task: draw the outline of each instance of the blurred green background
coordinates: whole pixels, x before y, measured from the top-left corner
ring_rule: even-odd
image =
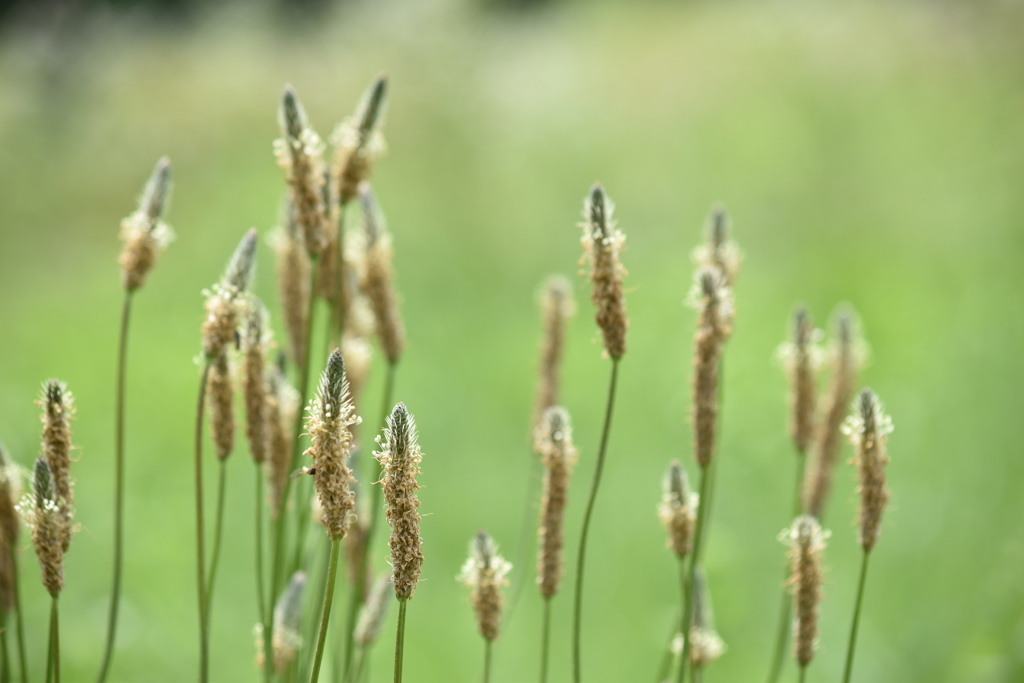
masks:
[[[531,466],[528,438],[539,330],[535,288],[550,273],[578,274],[580,202],[594,179],[606,184],[628,240],[630,336],[602,495],[598,500],[586,583],[584,673],[592,681],[652,681],[678,598],[675,565],[655,513],[663,470],[673,456],[690,465],[689,378],[694,313],[682,304],[692,276],[689,256],[713,201],[726,203],[746,259],[738,282],[736,333],[727,348],[722,450],[706,569],[727,654],[707,672],[707,681],[757,681],[766,672],[775,625],[794,459],[786,432],[786,382],[773,356],[796,302],[806,302],[820,325],[842,300],[858,309],[873,353],[862,380],[877,390],[894,419],[889,473],[892,496],[869,579],[855,676],[862,681],[1024,681],[1024,540],[1021,387],[1024,383],[1024,52],[1021,4],[770,1],[729,3],[571,2],[523,10],[441,0],[327,5],[306,20],[259,3],[193,9],[184,19],[108,6],[55,20],[7,18],[0,57],[0,438],[26,467],[38,453],[36,393],[47,377],[66,379],[76,396],[78,534],[67,557],[62,640],[66,680],[91,681],[98,667],[108,599],[112,540],[112,462],[115,349],[120,300],[117,230],[159,155],[173,158],[175,185],[169,219],[178,236],[137,298],[130,352],[126,585],[115,681],[192,680],[197,659],[191,438],[203,289],[214,282],[244,229],[256,225],[265,236],[275,223],[284,184],[271,152],[281,87],[292,82],[322,135],[351,110],[364,86],[381,70],[391,75],[390,151],[373,178],[392,231],[409,342],[396,391],[418,418],[423,449],[424,575],[409,611],[406,663],[409,681],[464,681],[479,678],[483,653],[465,588],[454,581],[472,533],[486,527],[532,582],[534,557],[516,553]],[[213,620],[213,681],[253,681],[252,467],[241,440],[230,464],[227,533]],[[567,548],[574,549],[595,452],[607,376],[584,277],[576,277],[579,312],[568,331],[563,400],[574,417],[581,458],[570,494]],[[857,572],[855,472],[843,465],[831,503],[820,648],[807,680],[839,680]],[[496,647],[494,681],[534,680],[539,646],[540,598],[528,584]],[[22,565],[33,677],[41,678],[48,603],[25,535]],[[555,602],[552,680],[568,679],[571,580]],[[263,239],[255,289],[277,312],[271,251]],[[374,680],[389,679],[394,612],[371,661]],[[368,421],[376,420],[382,374],[377,370],[367,394]]]

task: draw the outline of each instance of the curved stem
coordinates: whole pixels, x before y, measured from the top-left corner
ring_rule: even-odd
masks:
[[[537,513],[535,502],[537,498],[537,490],[541,477],[537,475],[542,468],[540,458],[531,455],[529,462],[528,477],[525,500],[523,504],[523,513],[513,566],[528,566],[527,555],[531,548],[531,543],[536,533],[535,529]],[[505,626],[510,623],[525,587],[529,581],[527,572],[518,572],[513,580],[513,587],[502,622]]]
[[[779,622],[777,628],[776,644],[767,683],[777,683],[782,671],[785,659],[785,651],[789,640],[792,599],[785,587],[783,587]],[[802,484],[806,459],[804,452],[798,451],[797,458],[796,479],[792,515],[793,519],[802,512]],[[789,567],[784,565],[783,586],[789,574]]]
[[[209,573],[205,595],[206,602],[205,609],[208,632],[210,618],[213,590],[219,561],[223,527],[226,481],[226,457],[219,460],[220,466],[219,471],[214,538]]]
[[[362,603],[367,567],[381,505],[382,487],[374,485],[383,478],[383,472],[380,466],[373,468],[373,462],[368,462],[367,471],[376,471],[376,476],[372,482],[367,482],[371,489],[371,503],[369,509],[369,520],[362,550],[360,555],[358,571],[355,575],[357,584],[351,592],[346,628],[344,671],[347,676],[352,663],[354,647],[354,634],[359,608]],[[386,368],[385,384],[378,427],[382,429],[391,410],[397,365],[397,361],[388,361]]]
[[[123,304],[120,328],[116,393],[115,432],[115,499],[114,522],[114,555],[113,582],[105,647],[98,682],[103,683],[107,676],[112,659],[116,635],[122,577],[123,555],[123,514],[124,492],[124,437],[127,351],[128,347],[128,334],[132,296],[132,290],[126,290]]]
[[[613,412],[620,358],[613,358],[604,420],[593,479],[585,511],[577,558],[573,629],[573,680],[577,683],[581,681],[581,639],[582,617],[582,593],[587,540],[594,506],[604,464]]]
[[[18,554],[16,549],[12,549],[11,557],[12,561],[12,569],[14,580],[15,608],[16,614],[16,626],[18,645],[20,680],[23,683],[28,683],[27,664],[27,658],[25,648],[25,643],[24,628],[21,605],[20,592],[20,580],[18,566]]]
[[[700,473],[700,487],[698,513],[694,542],[690,557],[690,562],[684,586],[685,595],[683,612],[680,630],[683,635],[683,649],[677,677],[678,683],[683,683],[689,661],[690,641],[689,626],[692,622],[693,610],[693,593],[695,572],[697,567],[705,533],[705,526],[701,519],[708,511],[708,507],[704,502],[709,500],[708,494],[711,477],[708,476],[708,468],[701,468]]]
[[[307,326],[305,338],[305,351],[302,356],[305,360],[298,377],[300,404],[296,416],[292,434],[294,444],[290,470],[295,471],[302,452],[301,443],[301,431],[308,388],[310,340],[313,326],[315,289],[318,267],[318,258],[314,256],[311,258],[310,281],[310,294],[307,309]],[[285,533],[289,494],[293,480],[289,476],[285,482],[273,527],[272,542],[272,564],[268,607],[274,604],[275,599],[282,587],[284,557],[286,545]],[[272,641],[273,629],[272,607],[266,611],[263,624],[264,646],[264,661],[273,663]],[[273,664],[264,667],[264,680],[269,683],[273,676]],[[297,514],[305,514],[304,510]]]
[[[263,517],[262,513],[263,499],[263,473],[260,463],[254,463],[256,479],[255,490],[255,563],[258,613],[261,625],[266,619],[266,605],[264,592],[263,541]]]
[[[310,681],[314,683],[318,681],[329,623],[333,599],[339,552],[341,547],[341,538],[332,540],[330,561],[327,584],[322,611],[321,623]]]
[[[394,683],[401,683],[403,670],[404,648],[404,639],[406,615],[407,599],[399,599],[399,612],[396,639],[394,669]]]
[[[547,678],[549,655],[550,635],[551,597],[545,597],[544,602],[542,622],[541,668],[540,679],[541,683],[546,683]]]
[[[200,630],[200,682],[205,683],[208,679],[208,640],[207,621],[205,611],[206,604],[205,587],[205,553],[202,455],[203,423],[205,408],[206,388],[211,364],[208,359],[204,364],[200,382],[196,413],[195,438],[194,446],[195,458],[196,518],[197,540],[197,578]]]
[[[863,602],[863,598],[869,559],[870,551],[865,549],[863,553],[855,605],[848,646],[843,678],[843,683],[847,683],[851,680],[852,668],[860,617]]]
[[[485,655],[484,660],[483,683],[489,683],[490,679],[492,656],[493,640],[485,638]]]

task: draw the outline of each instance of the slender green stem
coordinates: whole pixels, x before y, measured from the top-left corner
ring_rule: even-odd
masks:
[[[53,660],[55,623],[53,619],[52,606],[51,607],[51,616],[49,626],[47,648],[47,662],[45,679],[46,683],[52,683],[53,679]]]
[[[396,636],[395,656],[394,665],[394,683],[401,683],[402,679],[404,652],[404,641],[407,599],[399,599],[399,612]]]
[[[673,646],[676,636],[679,632],[679,625],[682,619],[682,606],[679,613],[672,621],[672,627],[665,645],[656,678],[656,683],[661,683],[669,679],[675,658],[675,654],[673,650]],[[683,594],[685,600],[685,585],[684,583]]]
[[[0,659],[0,682],[5,683],[9,683],[11,672],[8,645],[6,622],[7,622],[7,611],[0,607]]]
[[[779,622],[777,628],[776,643],[773,658],[769,672],[768,683],[777,683],[782,671],[786,657],[785,653],[789,639],[792,603],[792,599],[788,591],[783,587]],[[792,514],[793,519],[802,512],[802,484],[806,459],[804,452],[797,451],[797,457],[796,478]],[[788,565],[784,565],[784,583],[789,573]]]
[[[864,549],[862,560],[851,629],[848,646],[843,678],[843,683],[847,683],[851,680],[852,668],[861,611],[863,602],[863,598],[870,553],[869,549]]]
[[[799,672],[799,676],[798,683],[805,683],[807,665],[800,665]]]
[[[263,484],[264,474],[260,463],[254,463],[255,476],[256,480],[255,487],[255,564],[258,611],[261,625],[266,619],[266,602],[264,594],[265,581],[264,576],[263,529]]]
[[[527,554],[533,549],[532,541],[535,537],[537,512],[536,506],[537,492],[541,478],[542,463],[539,458],[530,454],[527,485],[519,536],[514,557],[513,566],[528,566]],[[513,586],[510,592],[512,597],[508,602],[502,622],[506,626],[510,623],[519,603],[524,589],[529,581],[527,572],[517,572],[513,580]]]
[[[113,579],[106,640],[101,668],[98,677],[98,683],[104,683],[111,664],[116,636],[122,576],[123,556],[124,458],[124,432],[128,334],[132,297],[132,290],[126,290],[123,304],[120,328],[117,378],[116,383],[115,450],[114,558]]]
[[[330,561],[327,584],[322,611],[322,616],[312,672],[310,678],[311,683],[315,683],[318,681],[332,607],[339,554],[342,542],[340,538],[332,540]]]
[[[703,666],[699,666],[695,664],[692,667],[692,680],[696,683],[702,683],[703,675]]]
[[[204,364],[201,377],[197,404],[194,448],[195,454],[195,466],[197,550],[197,581],[200,629],[200,682],[205,683],[208,679],[208,628],[205,610],[206,605],[205,586],[205,550],[203,492],[202,448],[206,390],[211,363],[208,359]]]
[[[577,558],[574,604],[573,637],[573,680],[577,683],[581,682],[581,643],[583,582],[587,540],[597,492],[599,487],[605,459],[613,413],[620,358],[613,358],[603,426],[592,483],[585,511]]]
[[[327,584],[330,568],[332,545],[329,535],[317,535],[317,540],[322,540],[324,551],[321,560],[318,564],[320,569],[314,591],[309,594],[316,596],[324,595],[327,589]],[[320,623],[320,615],[311,610],[310,617],[304,642],[312,643],[316,640]],[[308,680],[312,666],[312,659],[303,658],[298,662],[297,671],[297,680]],[[332,648],[337,656],[338,648]]]
[[[372,462],[367,462],[367,471],[375,470],[376,476],[372,481],[366,480],[371,489],[371,503],[369,509],[369,520],[362,550],[359,560],[358,571],[355,575],[357,584],[351,592],[347,618],[344,671],[347,678],[352,664],[354,648],[354,634],[359,608],[362,603],[367,568],[381,506],[382,487],[373,485],[383,478],[383,472],[379,465],[375,469]],[[387,362],[384,391],[380,415],[377,427],[382,429],[391,410],[397,364],[397,362]]]
[[[226,487],[226,470],[227,458],[220,458],[219,463],[218,489],[216,509],[215,526],[211,559],[205,594],[206,603],[205,608],[208,633],[211,611],[212,597],[219,560],[222,537]]]
[[[362,675],[365,665],[365,661],[367,657],[367,645],[359,645],[355,657],[353,668],[353,674],[351,680],[358,683]]]
[[[12,550],[11,555],[15,597],[16,625],[18,648],[20,679],[21,683],[28,683],[27,664],[27,658],[25,648],[25,643],[23,619],[22,614],[20,594],[20,580],[18,566],[18,554],[16,550]]]
[[[484,669],[483,674],[483,683],[489,683],[491,670],[493,642],[492,639],[484,638],[485,644]]]
[[[272,605],[282,587],[284,558],[286,545],[286,521],[292,480],[289,476],[285,481],[273,528],[272,541],[272,564],[268,606],[263,624],[264,646],[264,661],[272,664],[264,666],[264,680],[269,683],[273,676],[273,655],[272,644],[273,628]],[[318,258],[311,256],[310,294],[307,311],[307,328],[305,337],[304,364],[299,370],[298,381],[298,390],[300,401],[292,434],[294,441],[293,452],[290,470],[295,471],[302,452],[301,443],[301,431],[304,406],[307,398],[309,370],[310,342],[313,327],[315,288],[318,266]],[[296,514],[308,514],[304,509]]]
[[[700,555],[705,534],[705,527],[702,523],[702,517],[708,513],[709,507],[706,503],[709,499],[708,495],[711,478],[708,474],[709,468],[700,468],[700,487],[698,513],[695,536],[692,550],[690,556],[690,561],[684,588],[685,593],[684,606],[680,630],[683,635],[683,649],[677,679],[677,683],[683,683],[688,665],[690,648],[689,626],[692,622],[694,578]]]
[[[52,597],[51,610],[51,628],[52,638],[51,642],[52,648],[50,655],[52,663],[52,679],[53,683],[60,683],[60,657],[59,634],[59,611],[58,607],[59,601],[59,594]]]
[[[541,668],[540,679],[541,683],[546,683],[547,679],[549,658],[550,634],[551,597],[544,597],[544,602],[542,622],[541,664]]]

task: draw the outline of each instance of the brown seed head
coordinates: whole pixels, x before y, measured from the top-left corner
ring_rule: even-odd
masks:
[[[66,515],[57,496],[50,468],[45,459],[41,457],[36,460],[33,473],[33,494],[22,501],[17,509],[30,527],[33,545],[40,564],[43,584],[51,596],[56,597],[62,589],[64,583],[63,568],[63,556],[67,541],[71,534],[70,520]]]
[[[392,576],[389,571],[376,580],[360,610],[354,636],[355,643],[364,647],[370,645],[376,640],[387,613],[390,602],[389,595],[392,582]]]
[[[245,401],[246,423],[246,433],[252,458],[256,463],[263,463],[266,457],[268,446],[266,415],[267,398],[265,321],[266,313],[258,299],[254,295],[250,300],[246,318],[246,327],[243,339],[244,366],[243,381],[243,393]]]
[[[694,340],[692,400],[694,451],[697,462],[703,469],[709,465],[714,455],[717,425],[719,374],[719,365],[723,346],[731,330],[732,320],[731,290],[724,286],[721,271],[714,267],[702,267],[696,272],[694,288],[691,292],[690,301],[698,309],[698,320]]]
[[[817,347],[816,333],[806,308],[802,306],[796,309],[793,320],[792,339],[780,346],[780,355],[785,363],[789,384],[790,410],[790,433],[798,452],[805,455],[811,444],[814,434],[818,386],[817,374],[820,358],[820,352]]]
[[[387,77],[382,75],[377,77],[364,94],[354,114],[340,123],[333,134],[331,140],[335,147],[334,166],[333,170],[341,204],[346,205],[358,195],[361,183],[370,177],[374,163],[386,150],[386,144],[380,129],[382,125],[387,103]]]
[[[836,338],[831,350],[831,377],[828,392],[824,399],[823,413],[814,444],[813,459],[804,482],[804,510],[820,519],[832,484],[833,475],[841,447],[841,428],[857,382],[859,369],[863,359],[863,342],[859,339],[858,327],[853,313],[850,309],[842,308],[836,318]]]
[[[14,557],[13,553],[17,552],[17,542],[20,530],[20,523],[15,505],[21,495],[21,487],[20,474],[17,467],[10,459],[4,446],[0,443],[0,608],[5,613],[14,607],[16,595],[15,591],[16,579],[14,568]]]
[[[686,472],[678,460],[673,460],[670,464],[665,476],[663,485],[664,493],[658,512],[668,534],[668,544],[680,558],[687,556],[691,549],[698,502],[696,494],[691,492]]]
[[[557,275],[549,277],[543,288],[541,302],[543,334],[541,343],[537,390],[534,408],[533,428],[535,436],[541,434],[544,412],[558,402],[562,353],[567,319],[573,315],[575,306],[570,281],[563,276]],[[534,446],[535,451],[540,452],[540,445],[535,437]]]
[[[294,204],[289,199],[285,204],[282,221],[282,227],[274,233],[272,241],[277,257],[277,280],[278,292],[288,337],[292,360],[297,367],[304,367],[305,360],[302,355],[306,348],[307,319],[310,293],[310,280],[311,262],[305,247]]]
[[[697,569],[694,573],[693,602],[693,614],[689,634],[691,640],[690,651],[690,660],[695,667],[702,667],[711,663],[723,654],[725,650],[725,644],[715,630],[711,602],[704,575],[703,570]]]
[[[299,223],[302,228],[305,245],[310,256],[318,256],[324,249],[327,241],[326,224],[328,217],[321,187],[321,180],[323,172],[323,145],[319,137],[309,124],[306,114],[291,85],[285,87],[279,116],[283,137],[275,141],[274,147],[278,165],[284,169]]]
[[[216,454],[219,459],[225,459],[231,455],[234,446],[235,426],[234,403],[234,393],[232,384],[231,369],[226,351],[212,361],[209,374],[207,388],[207,395],[210,406],[210,420],[211,434]]]
[[[821,553],[825,546],[825,536],[816,518],[809,515],[800,515],[794,522],[788,533],[790,544],[789,556],[790,564],[789,586],[793,597],[794,625],[794,654],[801,667],[806,666],[813,658],[818,636],[818,613],[822,595],[821,589],[823,578]]]
[[[174,236],[170,227],[161,220],[169,197],[171,182],[171,163],[166,156],[158,161],[140,199],[138,209],[121,222],[121,237],[123,245],[119,260],[122,270],[122,284],[129,291],[134,291],[143,285],[158,256],[162,253]]]
[[[395,594],[399,600],[411,598],[419,580],[423,558],[421,547],[419,501],[417,494],[419,487],[417,482],[422,456],[417,440],[415,421],[403,403],[398,403],[388,417],[383,439],[379,441],[382,451],[373,453],[383,468],[383,489],[387,507],[386,516],[392,530],[389,542]]]
[[[258,235],[254,227],[247,232],[236,249],[221,280],[208,292],[205,307],[207,315],[202,326],[204,354],[207,360],[212,360],[221,355],[230,344],[234,343],[239,316],[245,305],[243,294],[247,287],[255,264],[255,253]]]
[[[842,427],[855,449],[854,463],[858,466],[860,503],[859,517],[860,541],[865,551],[871,551],[876,544],[883,514],[889,498],[889,492],[886,487],[885,466],[889,460],[886,448],[887,435],[893,430],[891,419],[884,412],[880,401],[871,389],[864,388],[855,401],[853,412]]]
[[[53,487],[55,492],[54,499],[64,519],[60,529],[62,534],[61,541],[63,550],[67,551],[71,538],[74,499],[73,490],[74,483],[70,475],[70,452],[72,448],[70,421],[75,412],[73,396],[64,383],[52,378],[44,384],[41,397],[37,404],[43,408],[41,418],[43,424],[42,435],[42,451],[52,477]]]
[[[345,366],[341,352],[336,349],[331,354],[321,378],[317,396],[310,404],[307,430],[311,439],[311,446],[305,453],[312,456],[312,466],[315,470],[314,483],[322,508],[322,522],[332,540],[339,540],[344,537],[354,516],[355,498],[351,485],[354,480],[347,464],[348,458],[354,447],[350,426],[360,422],[360,418],[356,416],[349,392],[348,382],[345,376]]]
[[[545,468],[540,514],[538,550],[537,579],[541,593],[547,599],[556,593],[563,574],[564,516],[567,499],[569,477],[576,462],[577,452],[573,444],[570,416],[564,408],[552,405],[544,413],[535,441],[538,445]]]
[[[404,327],[399,313],[394,284],[393,253],[390,235],[386,229],[382,215],[370,186],[365,186],[361,194],[364,220],[364,233],[366,245],[365,270],[362,287],[371,304],[382,348],[390,363],[397,363],[404,346]]]
[[[602,331],[606,353],[613,359],[621,358],[626,351],[626,336],[628,324],[623,287],[623,278],[626,273],[619,256],[626,236],[617,228],[613,218],[614,205],[599,183],[595,183],[584,202],[584,233],[581,239],[585,252],[584,257],[589,263],[592,286],[591,299],[596,308],[596,322]]]
[[[503,602],[501,588],[508,583],[507,577],[512,565],[499,555],[497,545],[487,533],[481,529],[470,543],[470,555],[463,567],[459,577],[471,590],[471,601],[477,616],[478,630],[485,639],[494,641],[499,635]]]
[[[350,585],[355,586],[360,586],[360,601],[364,598],[370,588],[370,580],[372,576],[372,558],[367,556],[361,581],[358,576],[364,553],[365,553],[369,514],[361,509],[360,503],[366,503],[361,497],[361,491],[356,490],[358,516],[351,525],[344,539],[344,548],[347,572]]]
[[[265,462],[268,481],[268,493],[271,519],[276,519],[281,505],[284,488],[290,474],[292,450],[292,445],[296,436],[293,432],[300,399],[296,390],[289,384],[281,365],[277,364],[270,368],[267,375],[268,390],[265,410],[268,447],[268,456]]]
[[[724,286],[729,287],[733,286],[742,261],[742,255],[737,245],[729,236],[729,228],[730,220],[724,206],[715,206],[708,220],[706,242],[695,249],[692,256],[694,262],[700,267],[715,267],[722,273]]]

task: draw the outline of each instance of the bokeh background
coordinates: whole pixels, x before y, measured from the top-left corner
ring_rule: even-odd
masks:
[[[421,427],[425,567],[409,616],[406,667],[410,681],[464,681],[478,679],[483,655],[465,589],[454,580],[475,530],[490,530],[528,583],[497,646],[494,681],[535,679],[541,618],[531,552],[518,549],[531,465],[528,437],[538,339],[537,286],[548,273],[574,275],[579,311],[568,332],[563,401],[573,415],[581,458],[570,494],[567,548],[574,548],[595,452],[607,373],[579,266],[578,215],[588,186],[599,178],[615,200],[628,243],[630,337],[586,580],[585,675],[592,681],[652,681],[678,599],[675,566],[655,514],[662,474],[671,457],[690,463],[689,378],[694,313],[683,305],[693,272],[689,256],[714,201],[727,205],[746,259],[737,286],[736,333],[726,349],[722,448],[706,567],[726,654],[707,673],[707,681],[759,681],[767,669],[776,618],[794,459],[786,432],[786,383],[774,355],[796,302],[806,302],[820,326],[844,300],[859,310],[872,351],[862,379],[878,391],[894,419],[889,474],[893,497],[871,568],[855,676],[861,681],[1007,681],[1024,679],[1024,518],[1021,505],[1024,353],[1024,8],[1015,2],[481,2],[432,0],[425,2],[189,3],[13,3],[0,17],[0,438],[26,467],[38,453],[36,393],[48,377],[66,379],[75,395],[79,533],[67,557],[62,640],[66,681],[91,681],[99,664],[110,579],[115,348],[120,301],[117,231],[158,156],[168,154],[176,170],[170,221],[178,236],[137,298],[129,359],[127,581],[114,681],[192,680],[197,660],[191,436],[203,289],[215,281],[243,230],[256,225],[265,237],[276,223],[284,184],[271,152],[281,87],[292,82],[322,134],[349,112],[374,74],[390,74],[389,156],[376,167],[375,184],[392,230],[409,343],[396,386]],[[253,681],[252,464],[241,440],[230,466],[226,543],[213,619],[213,681]],[[855,475],[842,466],[832,500],[820,648],[807,680],[839,680],[856,580]],[[42,676],[48,603],[25,535],[22,565],[33,676]],[[553,680],[568,679],[571,581],[565,581],[554,615]],[[262,239],[255,289],[277,312],[272,251]],[[371,663],[374,681],[390,677],[393,611]],[[366,399],[375,421],[382,375],[378,367]]]

